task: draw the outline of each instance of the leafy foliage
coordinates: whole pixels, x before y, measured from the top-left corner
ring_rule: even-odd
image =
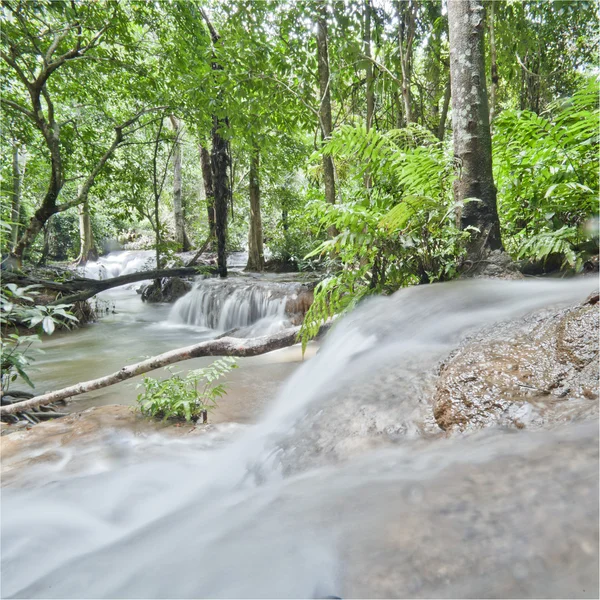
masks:
[[[0,342],[1,364],[1,382],[2,390],[6,391],[10,384],[20,376],[30,387],[34,387],[27,371],[34,359],[33,354],[42,350],[35,347],[41,340],[39,335],[21,335],[19,328],[25,326],[32,329],[38,325],[46,334],[51,335],[55,330],[57,325],[67,327],[73,322],[77,321],[76,317],[68,312],[69,305],[62,304],[53,306],[34,305],[35,296],[39,295],[38,286],[32,285],[20,288],[13,283],[7,283],[0,291],[0,326],[2,334]]]
[[[352,306],[364,296],[373,293],[390,293],[403,286],[415,283],[447,280],[454,276],[465,233],[458,230],[455,224],[452,194],[453,162],[448,148],[428,131],[417,125],[384,133],[361,126],[342,128],[325,147],[325,152],[333,153],[338,161],[353,157],[356,166],[344,190],[355,196],[341,204],[332,205],[316,200],[312,205],[313,218],[324,228],[334,228],[339,233],[319,245],[307,258],[318,255],[326,258],[337,273],[316,287],[314,304],[306,315],[301,337],[304,345],[318,330],[321,323],[333,315]],[[363,183],[365,177],[369,177],[370,187],[366,188]]]
[[[551,255],[558,255],[563,262],[575,267],[580,266],[584,257],[582,247],[587,237],[585,223],[598,211],[598,152],[600,116],[597,82],[592,78],[571,97],[552,103],[547,111],[539,115],[529,111],[504,111],[497,120],[494,140],[495,166],[500,217],[503,226],[505,247],[516,256],[545,260]]]
[[[144,392],[140,394],[137,399],[140,411],[145,415],[165,419],[184,419],[189,422],[196,421],[202,416],[206,422],[206,413],[216,407],[217,400],[224,396],[226,392],[226,384],[217,384],[216,381],[238,366],[232,357],[225,357],[215,361],[207,367],[191,371],[184,377],[179,374],[174,374],[169,378],[163,381],[146,376],[138,387],[144,386]]]

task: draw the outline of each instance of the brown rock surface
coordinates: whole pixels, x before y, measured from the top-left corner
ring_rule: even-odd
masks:
[[[443,364],[434,396],[434,416],[439,426],[446,431],[466,431],[496,424],[519,428],[540,428],[567,421],[592,418],[598,416],[598,350],[599,306],[589,299],[584,305],[559,311],[545,311],[519,322],[499,325],[478,335],[465,344]]]

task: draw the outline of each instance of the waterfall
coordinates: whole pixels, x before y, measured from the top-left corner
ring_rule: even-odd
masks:
[[[286,304],[289,298],[293,298],[299,290],[301,284],[268,282],[233,278],[228,280],[210,279],[200,280],[189,293],[175,303],[168,318],[171,323],[190,325],[224,331],[236,328],[247,328],[252,326],[246,335],[257,335],[271,333],[289,324],[286,314]]]
[[[106,279],[137,272],[146,269],[153,269],[155,265],[155,255],[154,251],[120,251],[112,252],[94,262],[89,262],[84,266],[78,269],[82,276],[94,279]]]

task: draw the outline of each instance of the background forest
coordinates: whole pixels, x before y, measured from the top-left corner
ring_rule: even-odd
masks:
[[[13,0],[2,2],[2,159],[2,251],[19,262],[86,261],[115,248],[156,248],[159,263],[176,251],[208,247],[216,251],[249,250],[249,270],[324,268],[331,276],[320,285],[322,301],[312,311],[333,312],[371,292],[387,292],[412,283],[446,280],[456,276],[469,232],[456,225],[453,183],[462,166],[453,158],[448,23],[445,2],[421,0],[299,1],[69,2]],[[489,0],[485,4],[485,46],[494,171],[503,244],[513,258],[527,260],[540,270],[568,266],[579,271],[597,251],[598,141],[597,4],[593,2]],[[225,258],[219,258],[219,270],[226,275]]]

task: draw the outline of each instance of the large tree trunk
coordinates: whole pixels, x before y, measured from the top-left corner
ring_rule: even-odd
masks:
[[[489,26],[490,48],[491,74],[490,101],[490,116],[489,114],[490,125],[492,125],[496,112],[496,92],[499,78],[498,77],[497,56],[495,40],[495,25],[494,21],[495,17],[495,0],[491,0],[489,4]]]
[[[89,261],[95,261],[98,257],[98,253],[95,242],[91,225],[89,203],[87,199],[78,207],[79,215],[80,249],[80,252],[76,262],[80,265],[84,265]]]
[[[204,146],[200,146],[200,154],[206,203],[208,220],[209,234],[209,238],[213,239],[216,235],[215,230],[215,214],[214,189],[212,175],[211,160],[209,152]]]
[[[223,132],[230,126],[227,118],[220,118],[213,114],[211,162],[211,167],[214,197],[215,231],[217,242],[217,260],[219,275],[223,278],[227,277],[226,237],[227,233],[228,204],[231,198],[231,191],[229,179],[229,171],[231,164],[231,159],[228,142],[223,136]],[[220,41],[220,36],[214,27],[205,10],[201,8],[199,9],[209,31],[213,44],[217,45]],[[212,65],[212,71],[222,71],[223,67],[214,59]],[[218,96],[223,92],[219,91]]]
[[[215,231],[217,243],[217,263],[220,276],[224,278],[227,274],[226,236],[227,232],[228,208],[230,197],[230,189],[229,174],[230,160],[228,143],[222,134],[222,129],[228,125],[227,120],[223,120],[213,117],[211,164],[214,193],[215,221]]]
[[[176,135],[175,145],[173,153],[173,210],[175,229],[175,239],[178,249],[185,252],[190,249],[189,241],[186,235],[182,201],[182,145],[183,130],[182,125],[174,115],[170,115],[170,120]]]
[[[258,355],[296,344],[300,326],[284,330],[271,336],[245,339],[225,337],[203,342],[190,346],[170,351],[135,364],[123,367],[118,371],[100,378],[80,383],[24,401],[6,405],[0,407],[0,415],[11,414],[29,410],[33,408],[113,385],[150,371],[181,361],[204,356],[232,356],[245,357]]]
[[[21,196],[21,179],[19,147],[16,140],[13,140],[12,149],[12,182],[11,225],[11,250],[17,245],[20,216]]]
[[[472,231],[468,249],[469,258],[473,260],[480,258],[485,249],[502,249],[496,202],[496,190],[493,179],[491,142],[484,56],[484,34],[485,20],[482,0],[449,0],[448,7],[452,96],[452,116],[454,140],[454,154],[460,166],[460,175],[454,183],[455,200],[461,203],[468,199],[476,198],[463,206],[459,216],[460,227]]]
[[[249,249],[248,263],[245,269],[249,271],[264,271],[263,234],[261,212],[259,167],[260,169],[260,151],[258,147],[253,147],[250,163],[249,186],[250,210]]]
[[[332,117],[330,87],[330,76],[328,46],[327,19],[327,8],[325,3],[321,0],[317,4],[317,32],[316,36],[317,44],[319,87],[320,95],[319,116],[322,140],[327,142],[330,138],[332,131]],[[332,156],[323,154],[323,169],[326,201],[334,205],[336,198],[335,179],[335,169]],[[335,235],[335,229],[331,228],[329,232],[331,236]]]

